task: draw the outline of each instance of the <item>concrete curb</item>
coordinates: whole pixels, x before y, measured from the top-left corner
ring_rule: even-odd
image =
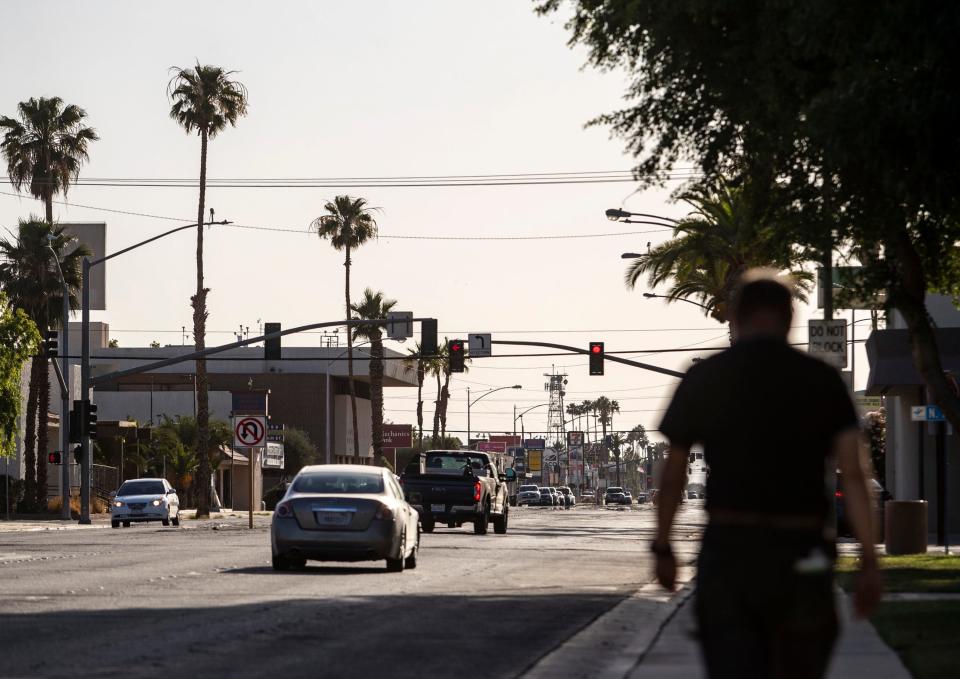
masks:
[[[554,679],[558,676],[585,679],[624,679],[642,659],[656,642],[662,630],[694,590],[690,584],[694,573],[694,568],[680,567],[678,580],[682,585],[680,590],[671,594],[655,583],[645,585],[547,654],[521,675],[525,679]]]

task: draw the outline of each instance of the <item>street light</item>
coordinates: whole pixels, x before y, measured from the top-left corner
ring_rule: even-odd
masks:
[[[608,220],[623,223],[636,223],[670,227],[680,223],[676,219],[648,213],[635,213],[616,208],[605,210],[605,214]],[[644,218],[638,220],[630,218],[639,217]]]
[[[642,293],[643,297],[650,299],[657,298],[665,299],[671,301],[681,301],[689,303],[699,307],[707,311],[711,311],[710,307],[692,300],[680,297],[672,297],[646,292],[647,293]]]
[[[544,402],[530,407],[524,410],[518,414],[516,412],[516,405],[514,405],[513,434],[516,437],[516,426],[517,419],[520,419],[522,428],[521,433],[521,440],[524,436],[523,425],[523,415],[532,410],[541,407],[547,406],[550,404],[548,402]]]
[[[470,386],[467,387],[467,404],[468,408],[467,413],[468,417],[467,444],[468,450],[470,446],[471,430],[471,408],[472,404],[480,400],[486,396],[495,392],[506,389],[522,389],[522,385],[511,385],[492,389],[482,394],[472,401],[470,399]]]
[[[82,335],[81,380],[80,401],[89,400],[90,380],[90,352],[89,339],[90,305],[89,277],[90,269],[109,260],[172,234],[188,229],[214,225],[227,225],[233,223],[226,220],[208,222],[184,225],[162,233],[110,254],[92,260],[86,257],[82,261],[82,312],[81,329]],[[90,524],[90,476],[91,468],[90,441],[85,430],[81,436],[81,493],[80,524]]]

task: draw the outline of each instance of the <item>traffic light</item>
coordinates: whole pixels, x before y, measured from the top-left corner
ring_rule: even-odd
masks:
[[[88,400],[83,400],[83,407],[84,433],[92,439],[97,439],[97,406]]]
[[[589,342],[589,374],[592,376],[600,376],[604,375],[604,342]]]
[[[70,412],[69,419],[69,443],[81,443],[83,421],[82,418],[82,401],[73,400],[73,408]]]
[[[77,445],[73,450],[74,460],[74,464],[81,464],[82,460],[82,446]]]
[[[61,464],[62,460],[62,455],[60,451],[55,451],[48,454],[48,462],[51,464]]]
[[[450,373],[460,373],[464,372],[465,356],[465,345],[462,339],[454,339],[448,341],[448,349]]]
[[[421,335],[420,350],[421,356],[428,357],[436,356],[438,347],[437,330],[437,319],[425,319],[421,321]]]
[[[55,358],[58,354],[58,333],[55,331],[47,331],[45,335],[44,346],[45,354],[47,358]]]

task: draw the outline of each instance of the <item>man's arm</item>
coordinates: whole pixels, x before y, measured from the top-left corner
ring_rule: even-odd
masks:
[[[873,533],[874,519],[872,512],[872,495],[869,485],[869,480],[872,475],[859,430],[850,428],[837,435],[834,441],[834,449],[840,470],[843,475],[844,497],[847,517],[854,535],[861,545],[862,549],[861,571],[859,575],[854,600],[856,610],[859,616],[869,616],[879,601],[880,593],[880,580],[877,566]]]
[[[657,556],[656,574],[659,582],[667,589],[673,590],[675,585],[676,571],[676,562],[670,548],[670,535],[672,526],[685,484],[690,447],[676,444],[671,444],[662,477],[657,510],[658,524],[654,546]]]

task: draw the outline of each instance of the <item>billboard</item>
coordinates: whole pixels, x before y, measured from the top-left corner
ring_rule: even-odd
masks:
[[[528,450],[527,465],[528,472],[540,472],[542,468],[542,458],[543,450],[534,449],[532,450]]]
[[[506,450],[506,443],[504,442],[482,441],[477,443],[477,450],[480,452],[487,452],[504,453]]]

